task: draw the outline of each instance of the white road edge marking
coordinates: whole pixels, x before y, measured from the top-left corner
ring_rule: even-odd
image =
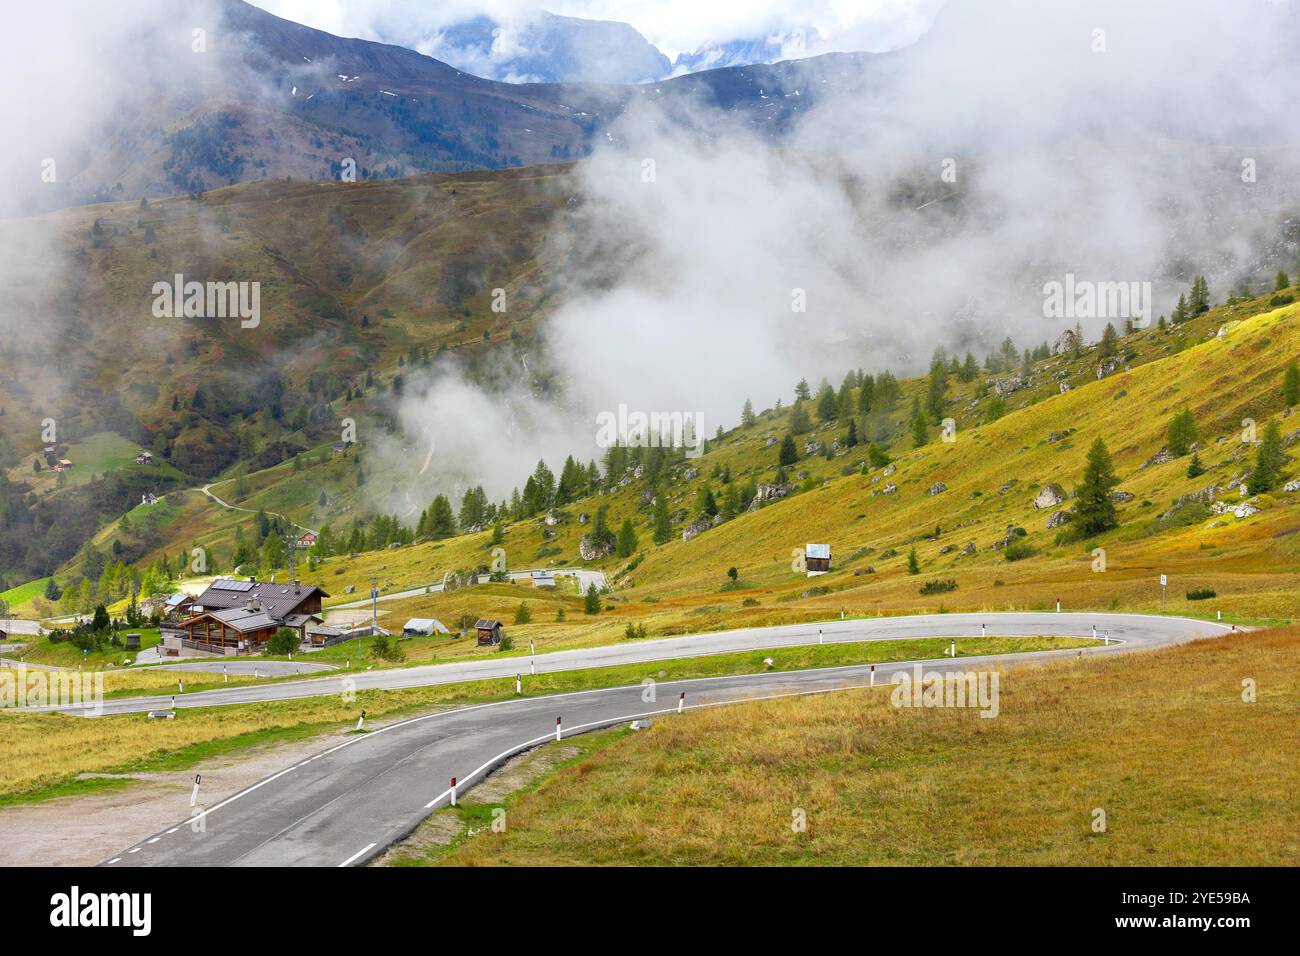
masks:
[[[374,841],[362,849],[338,865],[338,867],[346,867],[377,845]]]
[[[463,714],[482,709],[517,705],[543,699],[556,699],[596,694],[625,689],[627,687],[606,687],[543,696],[544,698],[528,697],[493,702],[431,713],[393,723],[376,729],[367,734],[353,737],[308,759],[307,763],[332,754],[348,746],[364,741],[372,739],[385,732],[427,720]],[[200,819],[274,781],[298,768],[301,764],[288,766],[289,767],[245,789],[192,817],[188,822]],[[867,666],[862,664],[852,664],[833,667],[812,667],[794,671],[772,672],[787,675],[794,675],[814,671],[829,675],[837,671],[851,670]],[[733,680],[756,676],[755,674],[737,674],[698,678],[682,678],[676,681],[665,682],[665,686],[670,686],[674,683],[694,683]],[[1055,651],[1023,652],[1010,655],[977,655],[963,659],[969,663],[975,663],[984,660],[1018,656],[1018,654],[1028,654],[1048,656],[1069,654],[1068,649]],[[858,689],[841,687],[817,691],[776,695],[746,699],[755,701],[776,699],[793,696],[807,696],[817,693],[825,693],[831,690]],[[1231,630],[1229,625],[1178,616],[1161,617],[1162,620],[1173,621],[1181,620],[1191,623],[1215,625],[1227,632]],[[884,666],[892,668],[902,668],[919,663],[925,663],[942,659],[934,658],[923,658],[918,660],[889,662]],[[618,719],[614,722],[676,711],[674,707],[667,710],[650,712]],[[704,704],[689,705],[687,709],[699,709],[704,707],[721,706],[737,702],[727,701]],[[1127,640],[1117,638],[1112,640],[1110,647],[1116,649],[1127,644]],[[450,795],[450,787],[426,806],[427,810],[440,799]],[[898,620],[914,617],[931,617],[935,615],[901,615]],[[529,746],[531,742],[523,744],[520,748],[507,752],[506,757]],[[609,725],[604,720],[593,724],[584,724],[579,727]],[[463,779],[468,780],[482,771],[481,767]],[[902,638],[897,640],[925,639],[933,636],[925,635],[914,638]],[[1112,617],[1143,616],[1139,615],[1111,614]],[[1010,613],[1032,613],[1030,612],[998,612],[1003,614]],[[679,660],[685,658],[665,658],[665,660]],[[552,735],[548,733],[545,739],[552,740]],[[1100,651],[1104,652],[1109,649],[1104,647]],[[167,832],[174,832],[177,827]],[[747,629],[739,629],[736,633]],[[638,685],[626,685],[632,687]]]
[[[343,678],[339,678],[339,687],[322,691],[318,694],[293,694],[282,697],[210,703],[202,695],[223,695],[225,690],[200,691],[188,696],[185,707],[227,706],[281,700],[297,700],[305,697],[328,696],[341,691]],[[678,653],[626,662],[632,664],[687,660],[760,649],[783,649],[810,646],[801,639],[786,642],[766,644],[761,647],[716,650],[702,654]],[[829,636],[832,624],[839,625],[833,631],[843,633],[864,622],[883,621],[893,624],[902,624],[918,618],[934,618],[937,614],[909,614],[905,615],[887,615],[879,618],[829,619],[821,623]],[[1102,612],[1094,617],[1125,618],[1137,617],[1156,618],[1167,621],[1182,621],[1219,627],[1226,633],[1232,631],[1232,625],[1176,615],[1145,615],[1134,612]],[[396,690],[435,687],[451,684],[498,679],[498,675],[468,676],[460,680],[359,687],[365,690]],[[875,643],[898,640],[969,638],[970,634],[941,634],[918,635],[911,637],[879,637],[860,639],[841,639],[831,643]],[[739,628],[724,631],[660,638],[642,646],[651,646],[660,642],[681,641],[697,638],[726,638],[743,634],[756,628]],[[326,682],[334,678],[316,678],[307,681],[270,683],[261,687],[294,689],[309,688],[315,681]],[[151,697],[122,698],[127,702],[134,702],[150,708],[170,703],[171,697]],[[541,673],[564,673],[601,667],[607,665],[593,664],[579,667],[562,667],[554,671],[546,670]],[[63,712],[64,708],[48,706],[21,708],[23,713]],[[594,648],[564,648],[544,654],[540,658],[571,651],[600,649],[599,644]],[[994,613],[1004,616],[1021,614],[1028,615],[1046,612],[1016,611]],[[948,616],[955,618],[970,616],[979,617],[978,612],[956,612]],[[453,666],[462,662],[445,662],[437,665],[420,665],[430,667]],[[810,633],[796,632],[791,638],[811,637]],[[110,711],[112,715],[145,712],[141,711]],[[1068,611],[1066,615],[1085,616],[1084,611]],[[801,626],[795,625],[773,625],[769,627]],[[810,627],[820,622],[809,622]],[[1008,636],[1035,636],[1031,635],[1003,635]]]

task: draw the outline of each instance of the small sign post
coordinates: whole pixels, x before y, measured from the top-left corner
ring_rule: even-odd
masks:
[[[1163,573],[1160,575],[1161,595],[1161,604],[1163,610],[1166,604],[1167,575]]]

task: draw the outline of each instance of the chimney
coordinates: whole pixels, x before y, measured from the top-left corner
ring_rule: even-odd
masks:
[[[301,586],[299,581],[295,578],[293,582],[294,592],[295,596],[301,594]]]

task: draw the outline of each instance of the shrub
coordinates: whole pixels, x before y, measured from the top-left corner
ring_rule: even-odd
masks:
[[[922,596],[955,591],[958,587],[957,582],[953,579],[948,579],[944,580],[933,580],[925,582],[918,591]]]
[[[1216,597],[1217,593],[1214,589],[1207,587],[1202,587],[1186,592],[1186,596],[1187,600],[1192,601],[1204,600]]]
[[[648,635],[644,624],[638,625],[629,621],[625,630],[625,639],[631,640],[636,639],[643,639]]]
[[[405,660],[405,653],[395,640],[386,635],[381,634],[372,638],[369,653],[375,659],[393,662]]]
[[[288,628],[280,628],[271,638],[268,643],[267,650],[268,654],[280,656],[290,654],[297,649],[300,642],[297,632]]]
[[[1020,540],[1009,543],[1005,549],[1004,556],[1007,561],[1018,561],[1032,556],[1037,553],[1037,549],[1026,541],[1018,541]]]

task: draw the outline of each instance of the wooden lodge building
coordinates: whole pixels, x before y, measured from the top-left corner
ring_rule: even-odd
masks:
[[[281,584],[251,580],[216,579],[189,607],[189,616],[167,622],[162,627],[164,656],[179,656],[182,648],[226,655],[258,653],[280,628],[296,629],[301,643],[310,640],[309,627],[322,624],[321,600],[329,595],[317,586],[305,586],[297,582]]]

